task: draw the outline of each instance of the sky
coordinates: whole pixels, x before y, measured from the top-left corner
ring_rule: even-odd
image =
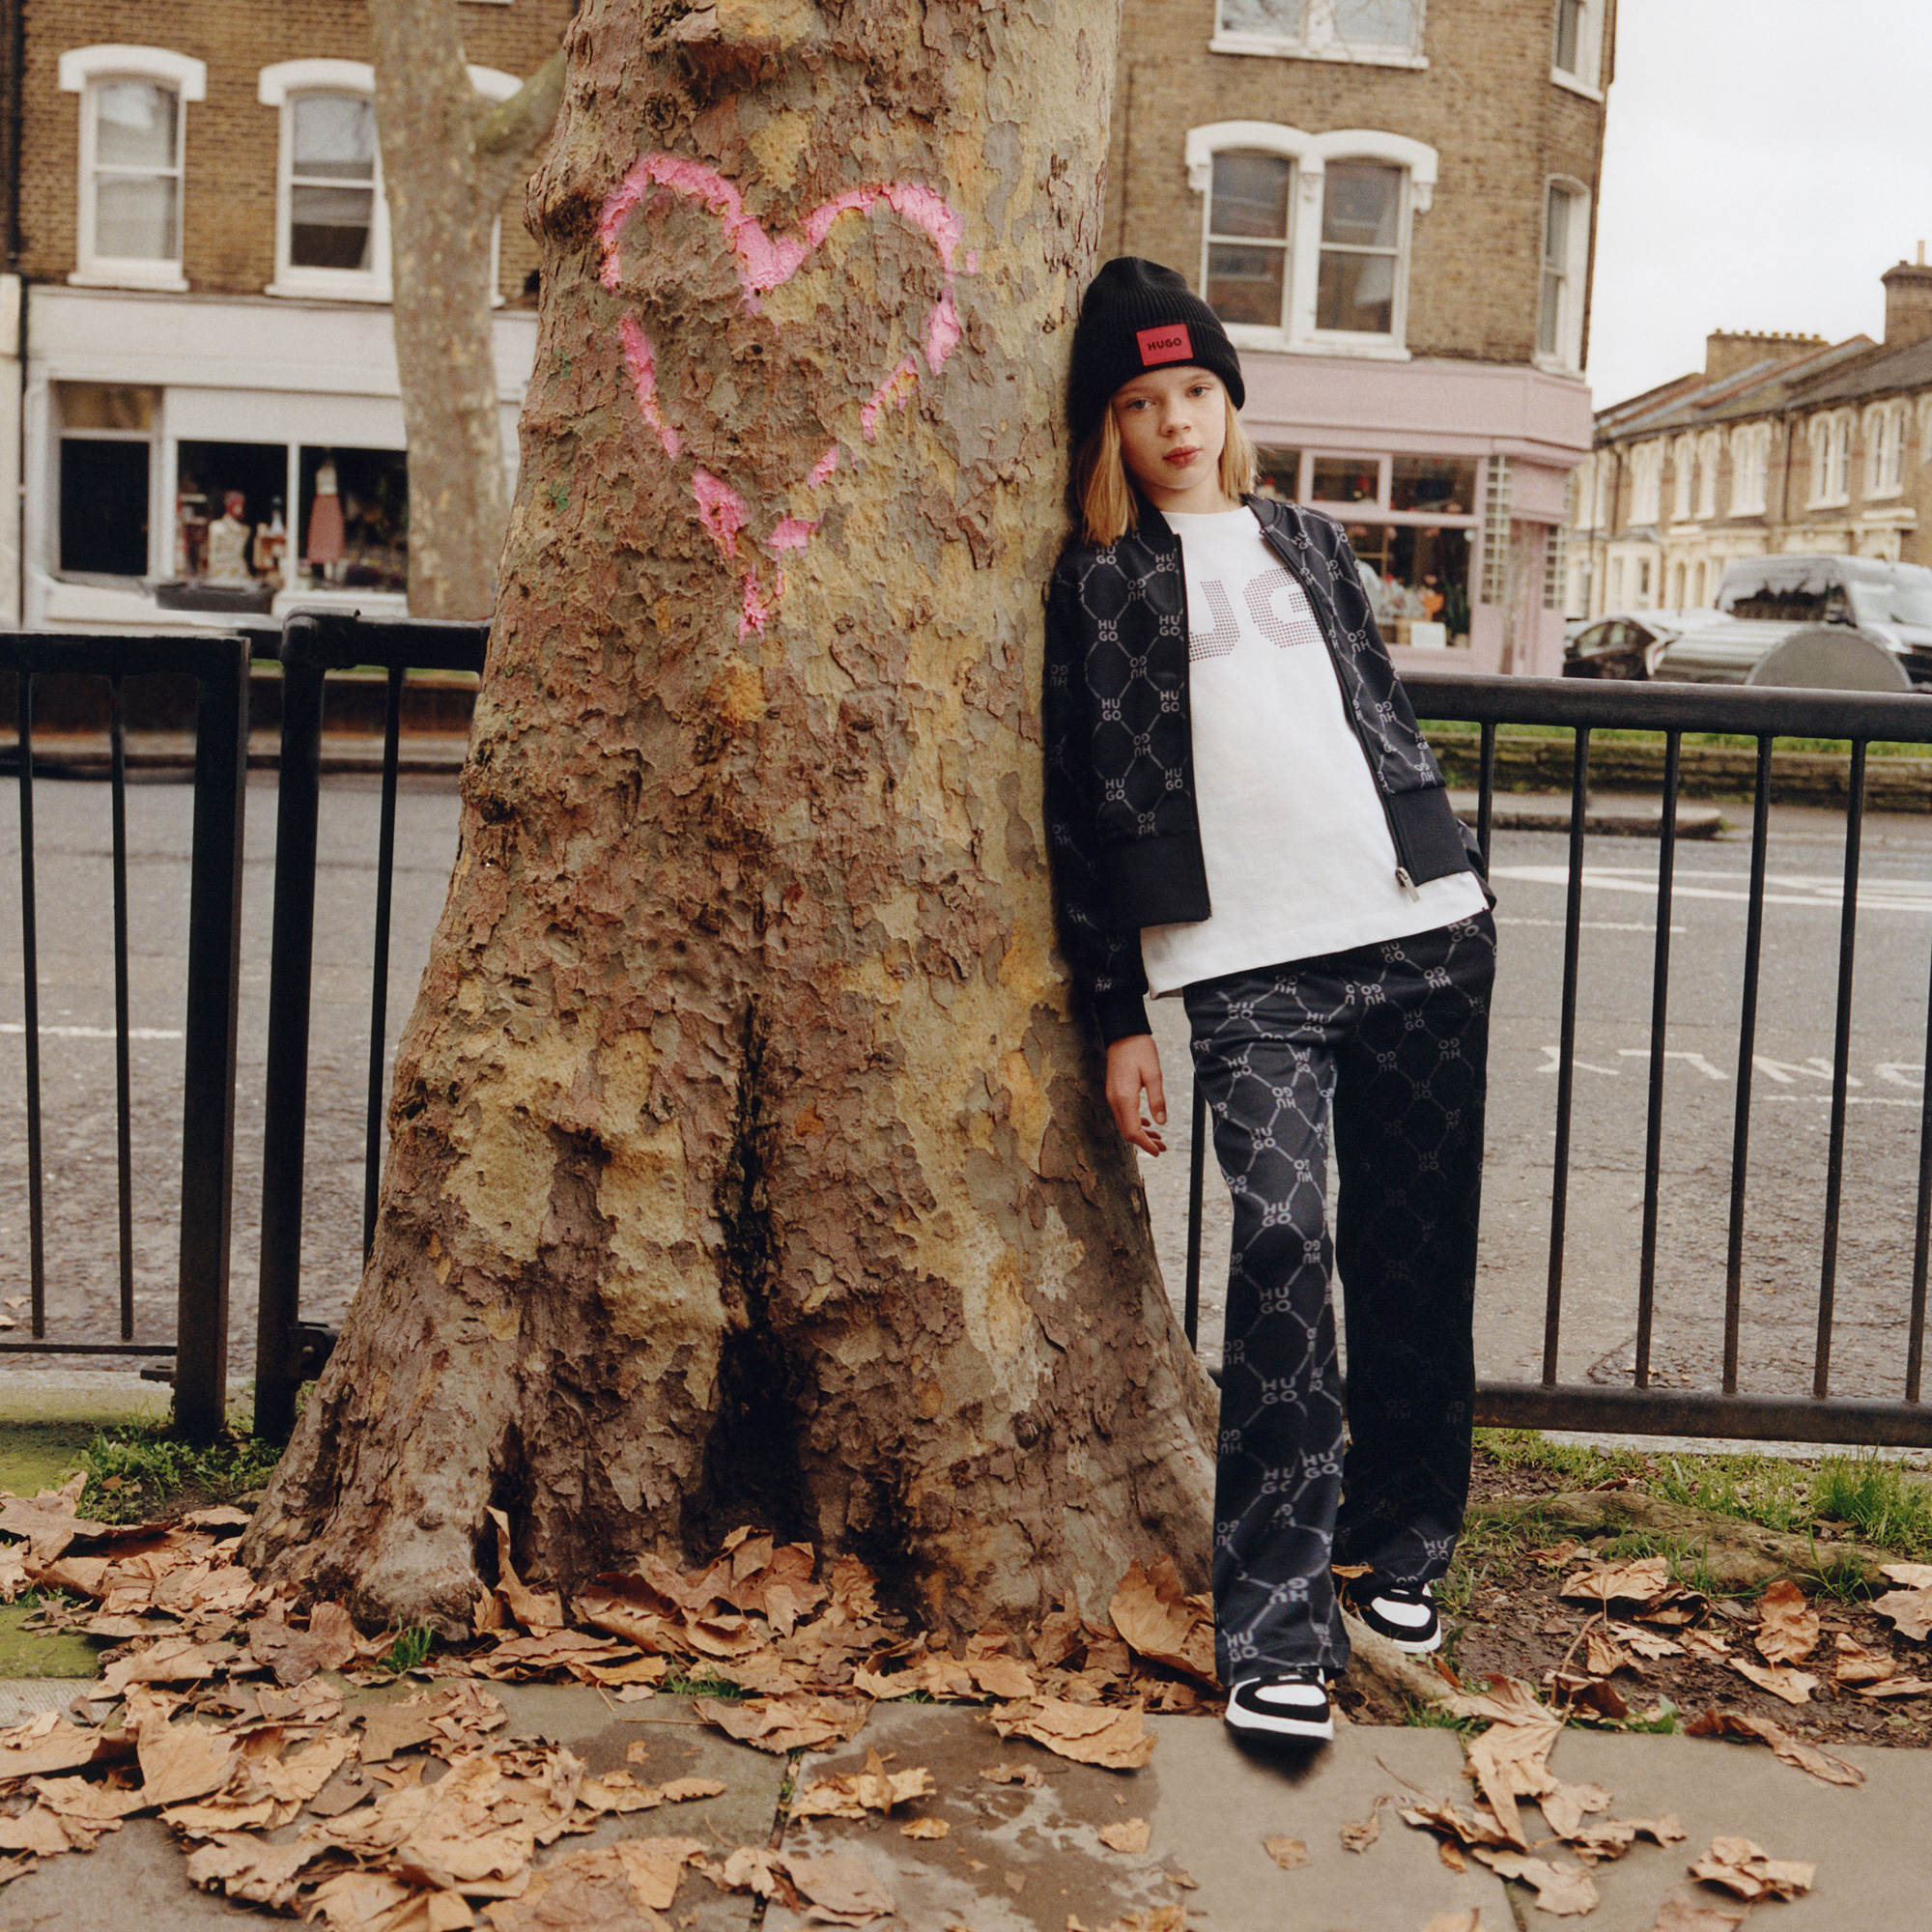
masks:
[[[1587,377],[1599,409],[1702,366],[1705,335],[1715,328],[1813,332],[1836,341],[1860,332],[1883,338],[1883,270],[1932,241],[1932,0],[1620,0],[1614,80],[1608,95]]]

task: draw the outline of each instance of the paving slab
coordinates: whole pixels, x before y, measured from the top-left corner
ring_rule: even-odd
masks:
[[[895,1894],[897,1925],[920,1932],[1065,1932],[1070,1914],[1095,1927],[1127,1914],[1179,1902],[1199,1932],[1414,1932],[1438,1914],[1483,1908],[1482,1923],[1503,1932],[1514,1923],[1501,1882],[1488,1871],[1449,1872],[1430,1838],[1402,1827],[1385,1808],[1382,1836],[1366,1856],[1344,1851],[1339,1828],[1367,1819],[1380,1795],[1403,1795],[1409,1783],[1445,1794],[1462,1786],[1463,1749],[1444,1730],[1343,1727],[1332,1747],[1283,1756],[1244,1750],[1211,1719],[1155,1719],[1157,1746],[1150,1765],[1132,1774],[1070,1763],[1022,1740],[1001,1740],[985,1712],[948,1707],[880,1707],[849,1747],[807,1755],[799,1770],[800,1790],[820,1776],[862,1770],[868,1746],[898,1772],[922,1766],[931,1773],[937,1793],[890,1819],[809,1819],[788,1826],[783,1848],[791,1855],[853,1854]],[[1152,1827],[1146,1852],[1117,1853],[1100,1842],[1099,1829],[1139,1818]],[[1039,1788],[986,1781],[980,1772],[1001,1762],[1037,1767],[1045,1780]],[[1269,1836],[1300,1840],[1309,1862],[1285,1870],[1262,1847]],[[808,1919],[774,1904],[764,1920],[768,1932],[807,1932]],[[945,1821],[944,1838],[909,1840],[899,1827],[917,1816]]]
[[[488,1686],[504,1703],[513,1739],[545,1739],[564,1745],[595,1775],[625,1767],[641,1782],[658,1783],[678,1776],[715,1777],[727,1787],[720,1796],[603,1821],[592,1833],[568,1837],[537,1856],[540,1866],[554,1857],[629,1837],[690,1836],[709,1843],[720,1858],[736,1845],[768,1843],[787,1761],[737,1745],[693,1718],[688,1700],[666,1698],[616,1708],[590,1688],[503,1684]],[[154,1818],[137,1818],[102,1837],[95,1853],[44,1860],[36,1871],[0,1889],[0,1932],[99,1932],[101,1925],[137,1924],[142,1932],[200,1932],[203,1927],[281,1923],[260,1910],[194,1889],[185,1879],[184,1850],[169,1830]],[[686,1876],[672,1917],[683,1932],[746,1932],[755,1912],[755,1899],[722,1892],[698,1875]],[[14,1721],[48,1704],[32,1684],[0,1682],[0,1722]],[[352,1694],[352,1702],[386,1702],[421,1686],[407,1685]],[[63,1703],[74,1687],[58,1688]]]
[[[1866,1774],[1861,1787],[1833,1786],[1780,1762],[1764,1747],[1679,1737],[1647,1737],[1568,1729],[1550,1756],[1551,1769],[1568,1783],[1596,1782],[1614,1793],[1611,1817],[1676,1815],[1689,1837],[1666,1849],[1644,1842],[1595,1874],[1603,1903],[1586,1921],[1590,1932],[1652,1932],[1660,1903],[1670,1892],[1742,1910],[1731,1895],[1690,1879],[1687,1868],[1719,1834],[1750,1838],[1775,1859],[1812,1861],[1817,1867],[1813,1892],[1792,1901],[1751,1908],[1750,1922],[1775,1922],[1778,1932],[1843,1932],[1859,1926],[1901,1932],[1932,1923],[1932,1750],[1833,1746],[1833,1750]]]

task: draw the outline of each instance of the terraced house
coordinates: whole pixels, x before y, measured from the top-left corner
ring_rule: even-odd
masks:
[[[1616,18],[1606,0],[1125,0],[1103,252],[1143,254],[1183,270],[1221,316],[1243,355],[1249,431],[1264,447],[1272,489],[1342,517],[1374,585],[1382,627],[1398,647],[1465,646],[1475,668],[1555,672],[1562,655],[1566,487],[1591,449],[1590,397],[1584,384],[1596,202]]]
[[[1833,553],[1932,564],[1932,270],[1921,259],[1887,270],[1885,341],[1860,335],[1833,345],[1818,337],[1719,332],[1709,336],[1705,367],[1598,413],[1594,454],[1578,472],[1572,528],[1568,608],[1577,616],[1620,610],[1700,608],[1715,602],[1725,565],[1736,558],[1772,554]]]
[[[0,549],[0,575],[17,558],[17,576],[0,585],[0,624],[121,631],[207,626],[209,611],[279,612],[292,599],[401,613],[407,566],[408,512],[402,412],[391,335],[386,219],[362,0],[0,0],[7,111],[8,272],[17,324],[0,371],[18,415],[22,517]],[[507,98],[560,41],[571,0],[463,0],[461,14],[471,81],[486,97]],[[507,455],[535,348],[534,255],[516,194],[498,223],[496,348]]]

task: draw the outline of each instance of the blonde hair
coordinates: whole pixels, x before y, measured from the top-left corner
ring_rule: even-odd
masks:
[[[1125,469],[1118,424],[1110,402],[1097,425],[1076,455],[1073,470],[1073,488],[1084,537],[1090,543],[1102,548],[1138,526],[1138,495]],[[1223,495],[1236,503],[1255,490],[1260,475],[1257,454],[1240,422],[1233,399],[1224,389],[1225,439],[1218,468],[1218,482]]]

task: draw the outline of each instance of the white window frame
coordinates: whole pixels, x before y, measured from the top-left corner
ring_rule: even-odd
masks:
[[[1865,415],[1866,463],[1863,494],[1868,499],[1900,496],[1903,483],[1903,449],[1906,428],[1906,404],[1896,399],[1871,406]]]
[[[1738,427],[1731,432],[1731,476],[1730,512],[1731,516],[1761,515],[1766,511],[1771,427],[1768,423],[1749,423]]]
[[[1605,99],[1602,83],[1602,64],[1605,0],[1581,0],[1575,66],[1567,69],[1560,64],[1559,39],[1563,0],[1558,0],[1551,23],[1552,41],[1550,81],[1602,105]]]
[[[1696,517],[1699,521],[1717,517],[1718,490],[1722,444],[1720,432],[1707,431],[1697,439]]]
[[[183,273],[186,204],[185,188],[185,111],[188,104],[206,100],[206,63],[165,48],[128,44],[99,44],[62,51],[56,63],[60,91],[81,95],[78,156],[76,266],[67,278],[74,286],[130,287],[185,293],[189,286]],[[177,254],[171,261],[100,256],[96,250],[94,176],[96,136],[95,89],[99,82],[126,79],[145,81],[172,90],[176,97]]]
[[[391,298],[391,269],[386,200],[379,145],[372,180],[373,191],[369,270],[295,267],[290,260],[294,120],[293,103],[299,97],[314,94],[340,94],[374,100],[373,68],[367,63],[334,59],[307,59],[275,64],[259,71],[258,101],[278,111],[279,127],[275,188],[276,210],[275,275],[265,291],[271,296],[385,302]]]
[[[1816,413],[1808,419],[1807,430],[1811,455],[1811,489],[1807,507],[1833,507],[1849,502],[1849,455],[1853,417],[1851,410]]]
[[[1532,358],[1536,366],[1551,373],[1581,374],[1582,362],[1584,294],[1588,274],[1591,206],[1589,187],[1573,178],[1554,176],[1546,181],[1542,235],[1538,257],[1538,329],[1540,338],[1544,273],[1548,272],[1546,257],[1550,204],[1554,192],[1568,195],[1571,205],[1565,263],[1563,267],[1555,352],[1548,355],[1538,348]]]
[[[1683,433],[1671,440],[1672,469],[1672,523],[1681,524],[1691,519],[1693,475],[1695,464],[1695,437],[1689,433]]]
[[[1662,482],[1663,444],[1660,438],[1634,445],[1630,452],[1632,482],[1632,508],[1630,521],[1633,526],[1655,526],[1662,521]]]
[[[1214,0],[1214,29],[1208,47],[1215,53],[1328,61],[1424,70],[1431,64],[1423,51],[1427,0],[1411,0],[1413,26],[1408,45],[1344,41],[1335,30],[1334,0],[1303,0],[1303,30],[1299,36],[1222,30],[1222,0]]]
[[[277,109],[280,123],[276,173],[276,270],[265,292],[273,296],[386,301],[392,299],[392,272],[386,198],[380,149],[375,159],[370,270],[323,270],[290,264],[293,120],[290,104],[298,95],[336,93],[374,99],[373,66],[366,63],[330,59],[308,59],[276,64],[259,71],[258,101]],[[466,69],[472,89],[495,105],[510,98],[525,84],[515,74],[472,64]],[[493,307],[504,300],[499,288],[500,215],[493,223],[490,270]]]
[[[1237,348],[1408,360],[1406,337],[1413,216],[1430,209],[1438,170],[1438,151],[1409,137],[1373,129],[1341,129],[1315,135],[1281,124],[1239,121],[1209,124],[1188,129],[1183,143],[1189,188],[1202,197],[1199,287],[1205,292],[1214,155],[1238,150],[1290,158],[1294,169],[1291,186],[1284,320],[1280,327],[1229,324],[1228,334]],[[1315,327],[1326,167],[1329,161],[1363,160],[1404,169],[1390,332],[1384,337]]]

